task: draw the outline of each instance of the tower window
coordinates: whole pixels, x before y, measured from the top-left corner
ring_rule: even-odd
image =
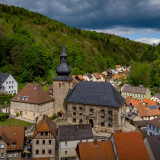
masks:
[[[59,88],[61,88],[61,83],[59,83]]]

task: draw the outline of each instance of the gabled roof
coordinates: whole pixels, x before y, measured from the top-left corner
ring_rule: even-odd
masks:
[[[141,94],[146,94],[147,88],[140,86],[142,87],[137,87],[129,85],[130,84],[125,84],[122,88],[122,92],[136,93]]]
[[[63,125],[58,127],[58,141],[71,141],[78,140],[89,139],[93,139],[93,135],[91,126],[89,125],[91,124],[81,124],[77,125]]]
[[[57,130],[55,122],[54,124],[53,122],[47,115],[43,115],[43,119],[37,124],[36,124],[34,133],[33,134],[33,139],[35,137],[38,132],[51,132],[56,139],[56,132]]]
[[[146,138],[150,146],[152,152],[154,156],[155,160],[159,160],[160,158],[160,135],[155,135],[151,136],[147,136]]]
[[[101,79],[101,76],[97,73],[92,73],[93,76],[97,79]]]
[[[24,144],[24,133],[25,135],[24,130],[26,129],[22,126],[20,127],[0,127],[0,135],[8,145],[7,144],[7,149],[8,151],[17,150],[23,150]],[[12,146],[13,141],[14,142],[16,142],[16,146]]]
[[[157,95],[153,95],[156,97],[160,100],[160,94],[155,94]]]
[[[118,154],[119,160],[150,160],[150,158],[147,150],[144,143],[141,133],[138,131],[134,132],[117,132],[113,133],[114,140],[116,148]]]
[[[0,85],[4,83],[5,81],[11,74],[7,73],[0,73]]]
[[[44,103],[49,101],[53,101],[53,97],[52,99],[46,92],[44,92],[40,86],[36,84],[32,84],[28,83],[16,96],[11,99],[11,100],[16,102],[31,103],[39,104]]]
[[[148,123],[156,127],[160,128],[160,117],[150,120],[147,121]]]
[[[95,142],[82,142],[78,143],[78,145],[76,149],[80,160],[115,160],[114,152],[113,149],[111,141],[97,141],[96,145]]]
[[[124,99],[116,89],[108,82],[96,82],[84,81],[80,81],[74,89],[70,93],[70,95],[67,95],[66,102],[84,104],[95,105],[108,106],[115,107],[119,107],[125,103],[125,101]]]

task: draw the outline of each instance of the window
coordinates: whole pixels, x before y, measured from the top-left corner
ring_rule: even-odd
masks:
[[[12,87],[13,89],[13,86]]]
[[[81,119],[79,119],[79,123],[83,123],[83,120]]]
[[[112,111],[108,111],[108,127],[112,127]]]
[[[43,132],[41,132],[41,136],[43,136]]]
[[[45,135],[48,136],[48,132],[45,132]]]
[[[76,122],[76,118],[73,118],[73,122]]]
[[[12,146],[15,147],[16,145],[15,141],[14,143],[13,141]]]
[[[42,144],[45,144],[45,140],[44,141],[43,139]]]
[[[52,143],[52,140],[49,140],[49,145],[53,144]]]
[[[67,141],[65,141],[65,146],[67,146]]]
[[[45,150],[42,150],[42,154],[45,154]]]
[[[1,153],[1,158],[4,158],[4,153]]]
[[[12,153],[9,153],[8,156],[10,159],[12,157]]]
[[[14,82],[15,81],[12,81],[12,85]]]
[[[94,109],[90,109],[90,114],[93,115],[94,113]]]
[[[3,149],[4,149],[4,144],[1,144],[0,148]]]
[[[14,155],[14,157],[18,157],[18,152],[15,152]]]
[[[33,117],[35,117],[35,113],[33,113]]]
[[[9,81],[9,84],[11,84],[11,81]]]
[[[101,126],[105,126],[105,110],[101,110]]]
[[[39,140],[36,140],[36,144],[38,145],[39,144]]]
[[[59,88],[61,88],[61,83],[59,83]]]
[[[48,152],[48,154],[51,154],[51,149],[49,149]]]
[[[65,155],[67,155],[67,151],[65,151]]]
[[[39,153],[39,150],[36,150],[36,155],[40,154]]]
[[[5,83],[8,84],[8,81]]]

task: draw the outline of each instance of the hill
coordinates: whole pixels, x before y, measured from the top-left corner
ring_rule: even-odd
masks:
[[[1,72],[8,72],[13,74],[19,82],[46,81],[53,78],[55,69],[59,63],[59,56],[61,52],[62,43],[65,38],[66,45],[66,49],[68,56],[68,62],[72,70],[72,74],[83,74],[86,72],[100,72],[108,68],[113,67],[117,64],[124,65],[129,65],[133,63],[133,61],[138,61],[144,52],[148,50],[149,45],[136,42],[132,41],[128,39],[113,35],[109,34],[99,33],[69,27],[62,23],[56,21],[37,13],[32,12],[22,8],[0,4],[0,68]]]

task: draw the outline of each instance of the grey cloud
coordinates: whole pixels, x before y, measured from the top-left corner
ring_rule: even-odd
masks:
[[[57,20],[66,24],[73,27],[77,27],[85,29],[104,29],[113,27],[118,26],[127,27],[146,28],[150,28],[159,29],[160,27],[159,19],[160,15],[160,5],[159,0],[13,0],[15,1],[7,0],[0,0],[0,4],[1,3],[23,7],[30,10],[34,11],[39,12],[53,19]]]

